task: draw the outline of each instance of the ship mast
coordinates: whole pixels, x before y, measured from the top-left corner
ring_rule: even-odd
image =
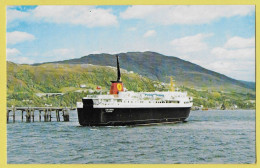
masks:
[[[121,80],[121,75],[120,71],[119,60],[118,55],[116,55],[117,59],[117,82],[120,82]]]
[[[170,91],[174,92],[175,91],[174,84],[172,76],[170,76]]]

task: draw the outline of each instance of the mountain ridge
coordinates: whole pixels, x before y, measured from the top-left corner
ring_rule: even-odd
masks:
[[[145,76],[154,80],[158,80],[164,82],[169,82],[169,76],[173,76],[178,85],[185,85],[196,88],[209,88],[207,89],[216,88],[219,90],[225,90],[225,88],[233,90],[237,89],[240,90],[243,88],[249,89],[253,91],[255,90],[255,84],[251,82],[237,80],[211,70],[209,70],[191,62],[184,60],[174,56],[166,56],[162,54],[150,51],[144,52],[131,52],[115,54],[109,54],[105,53],[99,54],[91,54],[78,58],[60,61],[41,63],[42,64],[50,63],[63,64],[89,64],[105,66],[109,66],[116,67],[116,62],[115,55],[119,55],[120,67],[129,71],[133,71],[143,76]],[[38,64],[32,64],[35,65],[40,65]]]

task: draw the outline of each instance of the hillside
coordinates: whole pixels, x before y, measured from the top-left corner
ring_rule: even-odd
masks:
[[[97,86],[101,86],[103,94],[104,93],[108,92],[110,87],[110,81],[116,79],[116,68],[112,67],[86,64],[44,64],[35,66],[27,65],[23,65],[7,62],[7,106],[45,106],[45,104],[51,104],[54,106],[76,106],[76,102],[79,101],[88,94],[100,94],[96,88]],[[212,108],[219,108],[222,104],[224,102],[227,108],[234,108],[235,106],[246,109],[251,108],[255,108],[255,93],[245,92],[241,93],[237,92],[226,92],[222,91],[201,89],[197,90],[186,86],[177,85],[181,91],[187,91],[189,95],[193,97],[194,101],[194,106],[202,106]],[[128,90],[137,91],[166,91],[170,89],[168,83],[161,83],[161,81],[153,80],[135,73],[121,69],[121,74],[124,85]],[[50,96],[39,96],[47,93],[62,93],[62,95]]]
[[[251,93],[255,92],[255,88],[254,84],[247,82],[237,80],[230,78],[226,76],[213,71],[208,70],[202,67],[187,61],[185,61],[173,56],[165,56],[161,54],[153,52],[130,52],[126,53],[122,53],[118,54],[120,59],[120,67],[129,71],[133,71],[141,75],[149,78],[153,80],[157,80],[165,82],[169,82],[169,76],[173,76],[176,82],[179,86],[183,86],[197,89],[222,90],[226,91],[241,92],[251,92]],[[81,58],[62,61],[53,62],[53,63],[66,64],[89,64],[107,66],[116,66],[116,60],[114,55],[108,54],[92,54]]]
[[[245,84],[247,88],[252,88],[250,89],[255,90],[256,85],[255,82],[242,81],[240,80],[241,83]]]
[[[116,79],[116,69],[112,67],[96,66],[85,64],[74,65],[52,64],[46,64],[37,66],[23,65],[7,62],[7,89],[8,101],[9,105],[14,104],[26,104],[26,101],[34,100],[32,104],[41,105],[45,103],[53,103],[53,101],[48,100],[44,101],[35,95],[38,93],[63,93],[74,94],[74,99],[72,95],[68,96],[67,100],[62,99],[67,105],[72,103],[74,107],[76,102],[76,101],[80,101],[82,97],[86,96],[86,93],[90,90],[96,91],[95,90],[97,86],[101,86],[104,92],[109,91],[110,85],[110,81]],[[137,74],[130,73],[122,69],[122,79],[126,88],[137,91],[154,91],[155,89],[154,84],[158,84],[158,82],[150,80],[149,78],[143,77]],[[80,85],[86,85],[82,89]]]

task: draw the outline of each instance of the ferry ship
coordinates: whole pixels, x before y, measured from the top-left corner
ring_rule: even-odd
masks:
[[[158,91],[152,92],[139,92],[127,91],[123,84],[121,80],[120,68],[119,63],[118,56],[116,56],[117,60],[117,81],[111,81],[111,86],[109,94],[103,95],[87,95],[86,97],[82,98],[82,102],[77,102],[77,106],[78,118],[79,124],[83,126],[114,126],[137,125],[144,125],[151,124],[164,123],[181,122],[186,120],[190,114],[190,110],[192,106],[192,97],[189,97],[186,92],[175,91],[174,88],[172,78],[171,81],[171,91],[159,92]]]

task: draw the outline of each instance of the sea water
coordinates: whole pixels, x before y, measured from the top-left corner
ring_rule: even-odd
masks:
[[[7,124],[7,160],[9,164],[42,164],[73,164],[71,163],[82,164],[109,163],[113,164],[118,163],[167,164],[214,163],[255,163],[255,110],[239,110],[227,111],[210,110],[208,111],[191,111],[190,116],[185,123],[171,124],[166,124],[147,126],[102,127],[83,127],[79,125],[76,111],[71,111],[70,116],[70,122],[38,122],[37,111],[35,114],[35,122],[27,123],[19,121],[19,117],[20,112],[16,112],[16,122]]]

